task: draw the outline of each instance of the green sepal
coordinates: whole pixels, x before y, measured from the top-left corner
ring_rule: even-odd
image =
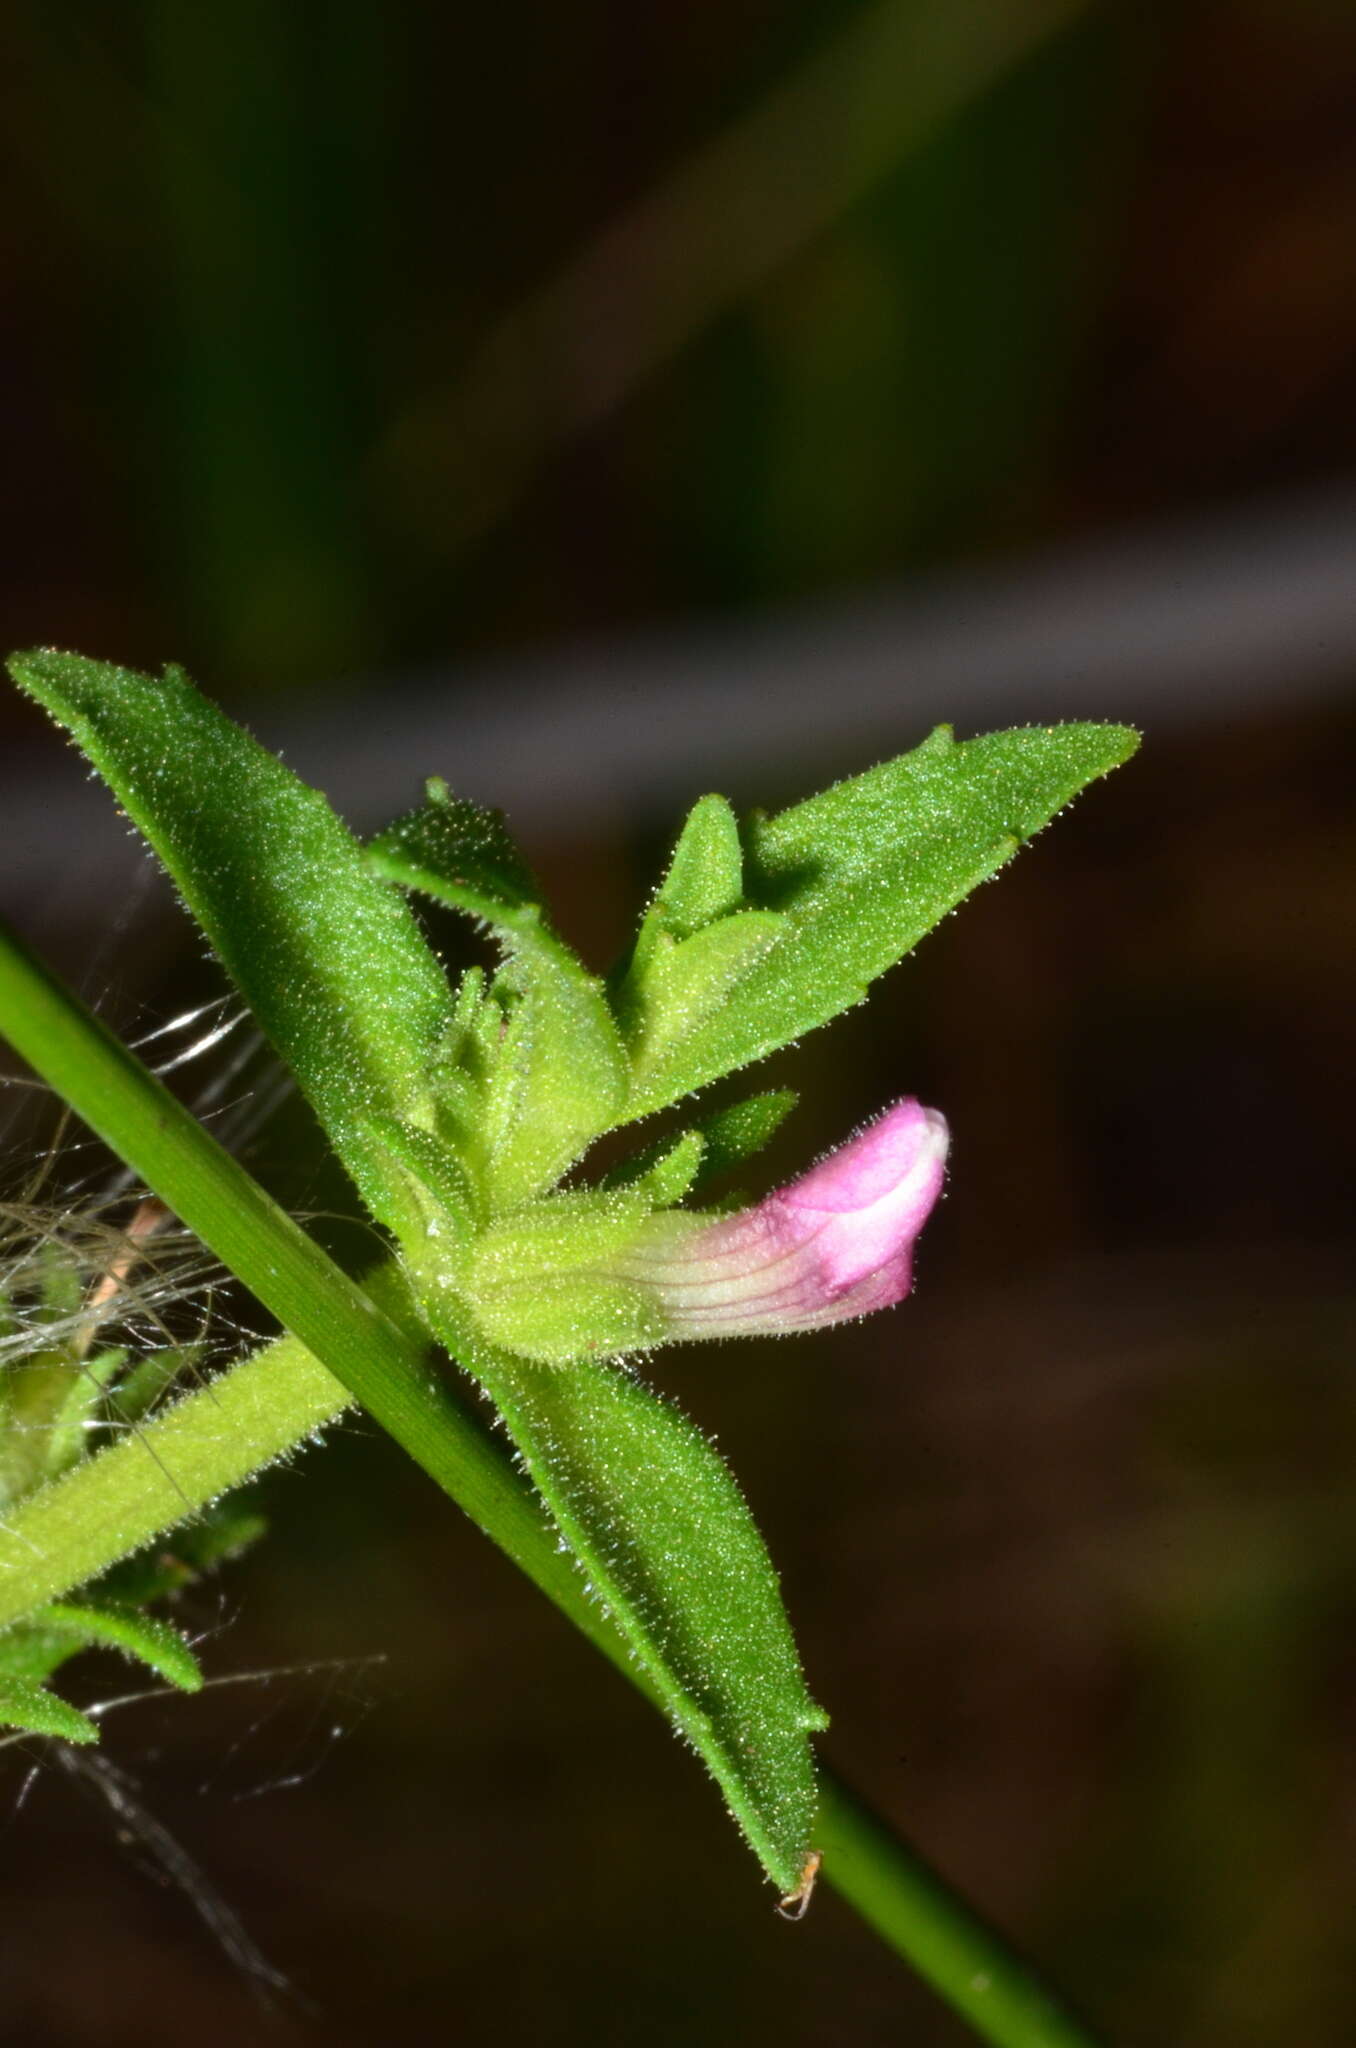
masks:
[[[540,1364],[570,1366],[579,1359],[614,1358],[655,1345],[667,1332],[652,1297],[644,1289],[606,1273],[606,1265],[630,1248],[653,1206],[642,1189],[584,1190],[544,1197],[490,1225],[477,1239],[458,1274],[451,1277],[432,1251],[411,1248],[406,1257],[417,1292],[436,1291],[451,1284],[465,1301],[480,1333],[499,1348]]]
[[[667,1208],[679,1203],[701,1179],[706,1148],[704,1134],[698,1129],[690,1129],[675,1136],[671,1134],[652,1142],[611,1170],[602,1181],[603,1190],[632,1188],[655,1208]]]
[[[769,1141],[799,1100],[794,1090],[776,1090],[758,1094],[707,1113],[678,1135],[659,1137],[611,1169],[602,1182],[603,1188],[633,1187],[644,1194],[655,1208],[670,1208],[756,1155]]]
[[[744,899],[756,913],[782,921],[770,944],[732,965],[720,997],[699,1015],[695,994],[701,976],[687,975],[692,1010],[687,1030],[662,1029],[652,1039],[642,1024],[642,1048],[629,1113],[646,1114],[798,1038],[861,1000],[872,980],[898,961],[970,891],[991,876],[1087,784],[1130,758],[1139,741],[1132,729],[1113,725],[1070,724],[997,733],[958,744],[945,726],[912,752],[767,819],[751,819],[745,834]],[[724,928],[719,922],[674,949],[675,959]],[[642,987],[663,964],[659,950],[645,968]],[[646,1016],[632,993],[633,1016]]]
[[[663,1341],[668,1329],[649,1293],[636,1284],[591,1273],[568,1271],[555,1276],[547,1286],[536,1280],[499,1287],[479,1286],[471,1297],[477,1326],[491,1343],[538,1369],[556,1367],[572,1371],[586,1358],[613,1361],[650,1350]]]
[[[83,1745],[94,1744],[99,1741],[99,1728],[93,1720],[44,1687],[0,1675],[0,1724],[28,1734],[56,1738]]]
[[[451,1009],[451,992],[406,903],[364,863],[362,850],[323,798],[205,699],[176,667],[156,677],[71,655],[38,651],[13,658],[10,672],[73,736],[162,860],[265,1032],[294,1073],[374,1214],[397,1228],[402,1219],[380,1165],[365,1149],[361,1126],[376,1112],[426,1124],[433,1116],[425,1070]]]
[[[697,1122],[696,1129],[704,1141],[700,1165],[691,1185],[693,1193],[701,1190],[713,1179],[735,1169],[762,1150],[797,1104],[798,1096],[792,1089],[761,1092],[719,1109]]]

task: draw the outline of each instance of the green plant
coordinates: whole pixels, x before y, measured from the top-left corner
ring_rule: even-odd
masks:
[[[60,1472],[49,1463],[16,1501],[0,1556],[30,1561],[0,1580],[0,1623],[59,1630],[54,1602],[286,1448],[356,1397],[649,1694],[702,1757],[787,1910],[801,1911],[823,1854],[827,1873],[995,2042],[1072,2043],[1085,2039],[963,1909],[833,1787],[817,1789],[810,1737],[825,1721],[807,1691],[770,1561],[728,1470],[699,1430],[641,1380],[633,1361],[670,1339],[811,1326],[887,1305],[908,1290],[910,1248],[940,1185],[946,1128],[936,1114],[904,1101],[800,1181],[733,1215],[691,1206],[707,1177],[755,1153],[790,1104],[766,1093],[707,1117],[691,1095],[834,1018],[1090,781],[1129,757],[1136,737],[1122,727],[1068,725],[956,742],[944,727],[914,752],[771,817],[740,822],[719,796],[692,811],[630,955],[604,983],[558,935],[502,822],[429,783],[425,804],[361,847],[327,805],[171,669],[159,678],[42,652],[15,659],[11,672],[72,734],[157,852],[276,1050],[292,1070],[392,1252],[360,1285],[338,1270],[139,1064],[8,939],[0,949],[0,1026],[24,1056],[291,1333],[215,1381],[212,1444],[190,1394],[135,1438]],[[423,893],[485,922],[501,962],[450,987],[405,899]],[[35,1654],[0,1705],[15,1725],[79,1739]],[[428,1367],[437,1346],[488,1394],[537,1496],[535,1501],[452,1380]],[[588,1172],[594,1141],[667,1109],[679,1123],[602,1178]],[[171,1657],[160,1625],[139,1617],[135,1655]],[[150,1444],[177,1488],[173,1508],[138,1457]],[[240,1425],[223,1445],[221,1401],[234,1402]]]

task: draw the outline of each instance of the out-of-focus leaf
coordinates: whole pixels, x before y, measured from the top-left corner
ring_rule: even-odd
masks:
[[[72,1638],[78,1647],[110,1647],[142,1663],[177,1689],[189,1692],[200,1691],[203,1681],[200,1665],[185,1640],[171,1625],[135,1610],[57,1603],[40,1610],[32,1617],[32,1627]]]
[[[41,1736],[53,1737],[80,1744],[93,1744],[99,1741],[99,1730],[96,1723],[65,1701],[40,1686],[0,1676],[0,1725]]]
[[[68,1390],[49,1426],[44,1463],[45,1477],[56,1477],[91,1449],[89,1431],[114,1379],[125,1363],[127,1355],[125,1348],[113,1348],[99,1352],[83,1360],[71,1360]]]

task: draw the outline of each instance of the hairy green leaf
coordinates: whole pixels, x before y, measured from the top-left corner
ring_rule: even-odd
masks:
[[[656,1138],[609,1171],[602,1182],[604,1189],[636,1187],[658,1208],[673,1206],[760,1152],[799,1100],[794,1090],[777,1090],[758,1094],[706,1113],[685,1130]]]
[[[70,732],[159,855],[262,1026],[311,1099],[341,1156],[376,1215],[398,1227],[390,1185],[362,1137],[362,1120],[378,1111],[426,1124],[433,1115],[425,1070],[451,1009],[450,991],[405,902],[365,866],[360,847],[323,799],[203,697],[179,670],[171,667],[159,678],[66,654],[37,651],[13,658],[10,673]]]
[[[657,1027],[633,994],[633,1014],[641,1019],[631,1114],[647,1113],[784,1045],[861,1000],[871,981],[898,961],[969,892],[996,871],[1087,784],[1128,759],[1139,742],[1133,730],[1115,725],[1070,724],[998,733],[958,744],[944,726],[913,752],[851,779],[772,818],[751,820],[745,838],[744,899],[760,917],[779,919],[779,928],[742,960],[709,963],[711,980],[722,984],[720,1000],[701,1009],[699,972],[689,970],[681,992],[688,1018],[684,1029],[665,1021],[675,998],[661,1000]],[[751,913],[744,911],[673,948],[673,961]],[[642,993],[652,975],[676,974],[657,949],[641,978]]]
[[[814,1767],[808,1736],[828,1723],[808,1693],[767,1550],[728,1469],[711,1445],[676,1407],[629,1373],[585,1362],[555,1369],[508,1358],[462,1326],[445,1321],[445,1339],[481,1381],[503,1416],[533,1481],[593,1592],[617,1625],[676,1727],[702,1757],[766,1872],[784,1893],[796,1889],[810,1848],[815,1807]]]
[[[628,1084],[624,1052],[600,982],[584,970],[559,942],[544,934],[540,941],[520,934],[496,984],[510,996],[504,1029],[491,1065],[480,1134],[482,1177],[493,1213],[551,1187],[621,1112]]]
[[[367,862],[379,875],[495,924],[509,923],[520,911],[542,902],[541,891],[499,812],[487,810],[454,795],[440,776],[426,780],[426,804],[400,818],[368,844]]]

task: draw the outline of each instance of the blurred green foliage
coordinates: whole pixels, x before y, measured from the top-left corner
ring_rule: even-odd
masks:
[[[31,317],[63,328],[52,393],[98,517],[126,527],[124,560],[147,608],[124,637],[169,633],[175,652],[236,679],[285,684],[498,637],[529,624],[585,619],[607,584],[619,611],[746,602],[878,572],[1030,526],[1053,429],[1107,276],[1103,251],[1122,193],[1146,29],[1134,16],[1053,0],[798,5],[769,22],[753,4],[692,20],[678,7],[637,20],[605,10],[566,33],[548,9],[445,15],[354,0],[314,13],[262,0],[192,9],[152,0],[118,17],[91,5],[52,8],[16,7],[16,63],[7,97],[37,219],[65,244],[65,273]]]

